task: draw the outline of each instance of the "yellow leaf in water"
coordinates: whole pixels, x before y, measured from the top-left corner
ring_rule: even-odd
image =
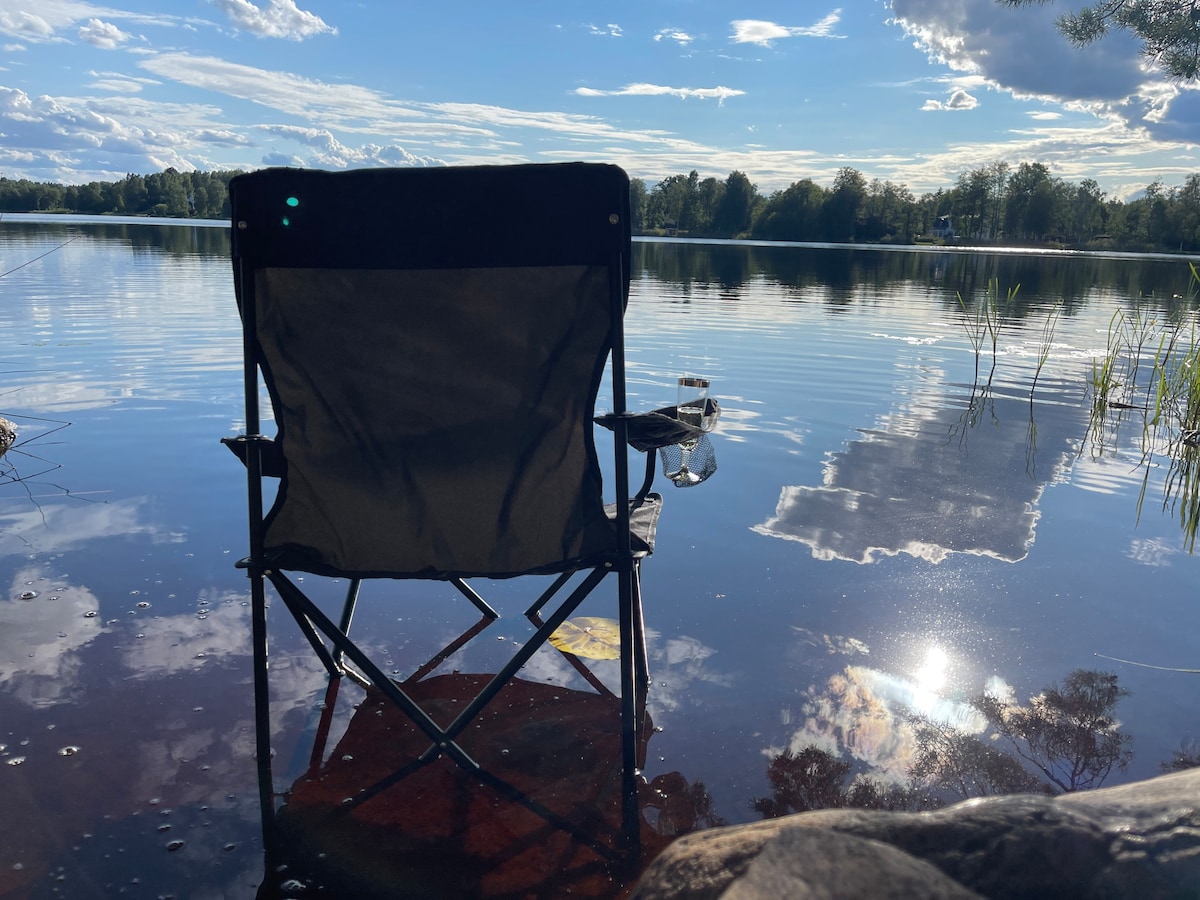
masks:
[[[549,638],[550,643],[561,651],[589,659],[620,659],[620,634],[619,623],[612,619],[596,617],[578,617],[565,621]]]

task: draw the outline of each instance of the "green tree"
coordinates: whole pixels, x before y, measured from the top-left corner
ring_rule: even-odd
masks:
[[[1195,79],[1200,72],[1200,8],[1191,0],[1102,0],[1075,11],[1062,14],[1056,20],[1056,28],[1075,46],[1086,46],[1106,36],[1112,27],[1129,32],[1141,41],[1144,55],[1161,66],[1172,77],[1183,80]],[[996,0],[1003,5],[1018,7],[1035,3],[1044,4],[1049,0]]]
[[[1004,211],[1004,232],[1007,238],[1020,240],[1025,239],[1039,240],[1051,230],[1051,223],[1054,219],[1054,200],[1053,179],[1048,168],[1042,163],[1022,162],[1009,179]]]
[[[855,240],[858,236],[860,220],[860,216],[864,211],[867,193],[867,182],[862,173],[850,167],[842,167],[835,177],[832,189],[826,197],[821,216],[823,230],[827,239],[833,241]]]
[[[906,186],[876,179],[869,184],[863,226],[863,238],[873,241],[894,241],[898,239],[907,240],[911,237],[911,211],[914,201],[913,196]]]
[[[735,170],[729,174],[724,184],[724,190],[713,216],[713,231],[716,236],[727,238],[735,237],[749,231],[758,199],[757,189],[743,172]]]
[[[1105,231],[1105,216],[1104,195],[1095,179],[1087,178],[1080,182],[1072,194],[1070,218],[1070,235],[1074,240],[1084,242]]]
[[[973,238],[995,238],[994,233],[989,230],[993,217],[991,213],[991,205],[994,199],[994,173],[991,167],[985,166],[960,175],[956,185],[952,192],[952,211],[960,233],[964,233]]]
[[[821,212],[825,204],[826,192],[810,179],[804,179],[773,195],[767,200],[753,222],[751,233],[754,238],[765,240],[814,241],[826,237],[821,229]]]
[[[1171,189],[1169,196],[1168,218],[1170,223],[1168,229],[1173,246],[1177,239],[1179,251],[1195,251],[1200,248],[1200,174],[1193,173],[1187,176],[1183,185]]]
[[[630,198],[631,226],[633,233],[644,233],[646,229],[647,193],[645,182],[639,178],[631,178],[630,183]]]
[[[136,174],[128,174],[122,185],[126,211],[131,214],[142,214],[148,210],[148,192],[144,176]]]
[[[725,183],[711,176],[700,181],[696,186],[692,218],[689,224],[690,233],[701,236],[708,236],[714,234],[714,219],[725,190]]]
[[[652,191],[649,200],[649,225],[656,228],[674,227],[683,232],[690,230],[694,224],[699,176],[695,169],[687,175],[672,175],[659,182]]]

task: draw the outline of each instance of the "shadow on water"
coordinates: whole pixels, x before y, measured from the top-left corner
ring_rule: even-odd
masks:
[[[429,747],[429,739],[375,689],[364,693],[352,684],[354,711],[335,747],[328,746],[343,681],[332,680],[313,728],[308,768],[283,794],[273,822],[279,844],[277,854],[270,854],[259,900],[317,895],[364,898],[409,897],[617,897],[627,895],[642,868],[673,838],[714,821],[706,792],[676,772],[660,775],[641,787],[641,852],[631,855],[621,844],[619,701],[614,696],[517,679],[505,687],[472,728],[466,748],[482,769],[473,775],[444,757],[425,764],[414,763]],[[451,719],[489,677],[456,672],[405,683],[405,689],[437,719]],[[647,719],[639,749],[642,766],[653,727]]]

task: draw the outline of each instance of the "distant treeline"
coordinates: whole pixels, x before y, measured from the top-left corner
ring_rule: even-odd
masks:
[[[59,212],[84,214],[207,218],[229,218],[228,184],[238,171],[182,172],[169,168],[163,172],[147,175],[130,174],[117,182],[92,182],[82,185],[66,185],[0,178],[0,212]]]
[[[1156,180],[1134,201],[1107,198],[1092,178],[1073,184],[1051,174],[1042,163],[995,163],[960,175],[954,187],[916,196],[903,184],[873,179],[850,167],[839,170],[830,188],[806,178],[773,193],[763,195],[744,173],[734,170],[726,179],[700,178],[697,172],[670,176],[649,188],[643,179],[633,178],[631,192],[634,233],[786,241],[894,243],[935,242],[1178,252],[1200,252],[1200,173],[1189,175],[1181,185],[1168,188]],[[221,219],[229,216],[227,185],[238,171],[182,172],[172,169],[149,175],[130,174],[120,181],[67,185],[0,178],[0,212],[40,211]]]
[[[806,178],[764,197],[743,172],[733,171],[726,179],[700,178],[697,172],[671,176],[649,189],[638,179],[633,182],[634,225],[638,233],[676,234],[682,236],[798,241],[904,243],[925,241],[1175,252],[1200,252],[1200,173],[1189,175],[1181,186],[1167,188],[1158,180],[1146,187],[1144,195],[1128,202],[1106,197],[1092,178],[1073,184],[1052,175],[1043,163],[1022,163],[1014,169],[1006,163],[996,163],[960,175],[954,187],[916,197],[905,185],[866,177],[854,168],[842,168],[828,189]]]

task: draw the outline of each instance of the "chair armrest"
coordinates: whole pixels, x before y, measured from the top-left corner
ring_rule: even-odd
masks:
[[[696,427],[679,421],[675,405],[646,413],[626,415],[627,443],[636,450],[646,452],[692,440],[710,431],[715,427],[720,415],[719,402],[707,397],[702,426]],[[594,419],[595,423],[614,431],[617,415],[610,413]]]
[[[260,450],[261,470],[262,475],[268,477],[282,477],[286,469],[286,464],[278,444],[270,438],[260,437],[255,438],[244,436],[221,438],[221,442],[246,466],[250,444],[257,444]]]

